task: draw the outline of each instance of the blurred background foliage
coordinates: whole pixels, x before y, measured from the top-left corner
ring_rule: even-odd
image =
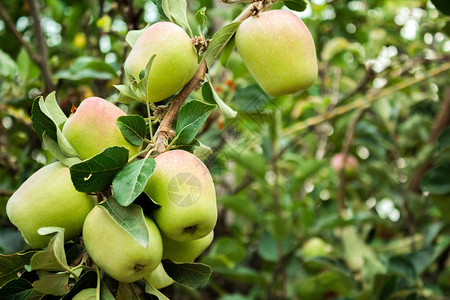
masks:
[[[199,140],[213,149],[213,154],[203,159],[213,174],[218,193],[219,217],[213,244],[199,260],[213,266],[213,276],[205,287],[193,291],[176,284],[163,291],[172,299],[443,299],[450,294],[450,130],[448,126],[450,117],[450,17],[444,14],[446,0],[440,1],[440,12],[429,0],[311,0],[306,11],[299,13],[314,37],[320,66],[319,77],[315,85],[306,91],[295,95],[272,98],[263,93],[249,73],[235,50],[224,68],[218,61],[209,72],[217,92],[239,115],[229,120],[219,111],[213,113],[200,133]],[[112,86],[123,81],[122,63],[130,50],[125,41],[126,32],[160,20],[156,6],[150,1],[137,0],[97,1],[54,0],[6,1],[1,0],[0,29],[0,251],[4,254],[16,252],[27,246],[5,215],[5,206],[9,197],[33,172],[54,159],[42,146],[31,125],[30,115],[32,100],[38,95],[56,90],[59,103],[66,114],[84,98],[95,95],[114,101],[118,93]],[[206,6],[209,37],[241,12],[246,3],[226,4],[211,0],[188,1],[193,31],[198,32],[194,17],[196,10]],[[358,166],[352,174],[332,169],[330,159],[338,152],[357,158]],[[120,106],[130,113],[145,112],[143,104]],[[6,13],[23,41],[17,39],[5,18]],[[280,2],[272,6],[278,9],[288,9]],[[40,27],[36,22],[36,11],[40,14]],[[201,97],[200,91],[191,97]]]

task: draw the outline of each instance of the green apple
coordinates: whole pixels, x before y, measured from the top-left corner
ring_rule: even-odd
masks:
[[[305,242],[300,250],[300,254],[303,258],[305,260],[304,265],[306,270],[311,273],[315,273],[321,270],[323,267],[322,265],[313,261],[309,261],[307,260],[316,257],[325,257],[329,258],[331,255],[332,249],[331,245],[327,244],[323,239],[317,237],[313,237]]]
[[[217,221],[217,210],[215,188],[212,178],[206,166],[194,155],[188,152],[181,150],[174,150],[163,153],[155,158],[156,166],[154,172],[147,182],[144,192],[154,201],[161,206],[153,212],[155,221],[164,235],[171,239],[178,241],[186,241],[198,239],[207,236],[213,229]]]
[[[163,100],[174,94],[184,86],[194,75],[198,65],[198,59],[195,50],[189,37],[181,27],[170,22],[159,22],[147,28],[136,41],[124,65],[124,69],[127,75],[139,80],[142,70],[145,70],[147,64],[153,55],[156,55],[152,65],[147,86],[147,98],[149,102],[155,102]]]
[[[165,271],[162,263],[160,263],[156,269],[148,274],[144,277],[144,280],[158,290],[166,287],[174,283],[175,281],[170,277],[169,277]]]
[[[126,141],[116,123],[118,117],[126,115],[122,110],[113,104],[106,100],[98,97],[91,97],[82,101],[75,113],[68,118],[63,127],[63,134],[82,159],[87,159],[102,152],[106,148],[113,146],[119,146],[124,147],[129,150],[129,157],[131,157],[139,152],[141,146],[135,146]]]
[[[163,247],[163,259],[169,259],[175,262],[181,262],[192,263],[211,243],[215,233],[212,231],[207,236],[197,240],[182,242],[172,240],[162,235]],[[160,289],[168,286],[175,282],[173,279],[167,275],[161,262],[161,264],[153,271],[144,277],[147,282],[157,289]]]
[[[87,215],[83,228],[83,238],[86,249],[88,253],[94,262],[109,275],[118,281],[127,283],[136,281],[143,278],[147,274],[154,270],[160,264],[162,256],[162,242],[159,230],[153,221],[149,218],[145,218],[150,238],[149,246],[146,248],[141,245],[114,221],[103,206],[97,206]]]
[[[299,17],[291,12],[282,10],[272,10],[274,11],[263,12],[249,18],[240,25],[236,33],[236,47],[241,57],[251,74],[264,91],[270,95],[277,96],[295,93],[308,88],[315,82],[318,74],[318,68],[314,41],[308,29]]]
[[[348,154],[346,159],[345,162],[345,168],[344,166],[344,162],[345,154],[341,152],[336,154],[331,158],[331,166],[336,172],[340,172],[343,167],[344,169],[344,174],[345,178],[349,179],[354,178],[357,173],[358,167],[358,162],[354,156],[350,154]]]
[[[73,298],[73,300],[95,300],[96,298],[96,289],[94,288],[87,288],[89,289],[85,289],[76,294]]]
[[[69,240],[81,233],[82,228],[85,218],[95,204],[95,199],[88,195],[77,191],[72,183],[69,168],[58,162],[56,162],[41,168],[25,181],[11,197],[8,201],[6,208],[7,214],[10,220],[21,232],[26,242],[32,247],[41,248],[47,246],[50,239],[48,236],[42,236],[37,233],[38,229],[42,227],[61,227],[65,229],[65,240]]]
[[[212,241],[214,236],[214,232],[212,230],[208,235],[202,238],[190,241],[181,242],[173,240],[169,238],[162,234],[163,248],[163,259],[168,259],[174,262],[192,262],[210,245]]]
[[[324,257],[328,257],[332,251],[332,247],[323,240],[322,239],[317,237],[313,237],[305,242],[302,247],[301,250],[301,255],[305,258],[309,258],[321,256]]]

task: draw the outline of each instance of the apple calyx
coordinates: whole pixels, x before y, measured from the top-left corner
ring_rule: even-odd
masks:
[[[191,226],[189,226],[184,228],[184,232],[191,234],[195,233],[197,230],[197,226],[195,225]]]

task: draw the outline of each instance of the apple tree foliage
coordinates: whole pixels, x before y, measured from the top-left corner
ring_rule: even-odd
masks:
[[[185,299],[442,299],[450,293],[450,54],[450,21],[448,0],[347,0],[275,1],[271,9],[290,9],[300,15],[314,38],[319,65],[319,76],[314,85],[305,91],[287,96],[272,97],[264,93],[250,74],[235,48],[234,35],[241,22],[232,22],[249,3],[234,0],[150,1],[52,1],[22,0],[0,2],[0,220],[0,299],[71,299],[83,289],[97,288],[105,299]],[[154,160],[148,157],[129,164],[126,148],[112,147],[87,160],[78,159],[61,132],[66,117],[81,99],[96,95],[115,103],[128,111],[128,115],[118,118],[117,124],[126,140],[133,145],[141,145],[154,126],[148,128],[147,107],[139,102],[139,92],[125,84],[123,64],[131,47],[147,24],[163,20],[174,22],[191,35],[211,40],[200,52],[205,56],[208,73],[202,87],[194,91],[181,108],[172,127],[177,138],[174,146],[192,152],[206,164],[214,178],[218,199],[218,217],[213,244],[193,265],[163,261],[167,273],[178,282],[160,292],[140,281],[130,284],[120,283],[94,269],[83,258],[83,246],[78,239],[64,243],[61,228],[42,228],[41,233],[52,238],[46,249],[28,249],[16,228],[7,219],[5,209],[7,200],[21,184],[43,165],[58,160],[70,167],[74,185],[82,192],[95,193],[112,186],[118,202],[106,202],[105,209],[121,218],[115,219],[139,243],[146,244],[148,240],[142,227],[143,210],[156,208],[141,206],[143,186],[154,169]],[[358,161],[356,170],[332,169],[331,160],[339,152]],[[168,99],[157,104],[155,124],[167,113]],[[33,20],[34,4],[38,3],[42,38]],[[23,40],[19,41],[9,26],[6,14]],[[139,79],[145,81],[152,67],[150,62]],[[42,39],[48,53],[42,52]]]

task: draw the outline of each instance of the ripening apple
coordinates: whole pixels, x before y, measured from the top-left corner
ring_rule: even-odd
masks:
[[[113,104],[106,100],[98,97],[91,97],[82,101],[75,113],[68,118],[64,125],[62,130],[63,134],[82,159],[87,159],[102,152],[106,148],[113,146],[119,146],[124,147],[129,150],[129,157],[131,157],[139,152],[141,146],[135,146],[126,141],[116,123],[118,117],[126,115],[122,110]]]
[[[194,240],[192,241],[180,242],[172,240],[162,235],[163,247],[163,259],[168,259],[174,262],[183,263],[192,263],[211,243],[215,233],[212,231],[208,235],[200,239]],[[153,271],[143,278],[156,289],[160,289],[171,285],[175,281],[170,277],[169,277],[165,271],[162,263]]]
[[[162,242],[160,233],[154,222],[149,218],[145,218],[146,223],[149,235],[149,246],[146,248],[141,245],[112,219],[104,207],[97,206],[87,215],[83,228],[83,238],[86,249],[89,255],[95,263],[109,275],[118,281],[127,283],[136,281],[143,278],[147,274],[154,270],[160,264],[162,256]]]
[[[81,233],[84,220],[86,216],[95,205],[95,199],[88,195],[77,191],[72,183],[69,168],[58,162],[55,162],[40,169],[27,179],[11,197],[8,202],[6,208],[7,215],[12,223],[19,229],[25,240],[31,247],[40,248],[47,246],[50,239],[48,236],[42,236],[37,233],[38,229],[42,227],[61,227],[65,229],[64,234],[66,240],[72,239]]]
[[[81,291],[74,296],[72,300],[95,300],[96,298],[96,288],[88,288]]]
[[[341,152],[336,154],[331,158],[331,166],[335,171],[339,173],[343,167],[344,169],[344,174],[345,178],[349,179],[354,178],[358,169],[358,162],[356,158],[352,155],[348,154],[346,159],[345,162],[345,168],[344,166],[344,162],[345,154]]]
[[[144,191],[150,198],[161,206],[153,212],[155,221],[164,235],[171,239],[178,241],[186,241],[198,239],[207,236],[213,229],[217,221],[217,210],[215,188],[212,178],[206,166],[195,155],[183,150],[174,150],[163,153],[155,158],[156,164],[155,171],[149,179],[144,190]]]
[[[124,65],[124,69],[127,75],[139,81],[140,77],[141,71],[145,69],[152,56],[156,54],[156,56],[151,67],[149,78],[147,85],[147,98],[149,102],[157,102],[165,99],[172,95],[182,88],[194,75],[198,64],[198,58],[190,38],[180,26],[170,22],[159,22],[148,27],[140,36],[136,41]]]
[[[308,29],[299,17],[291,12],[282,10],[274,10],[260,13],[245,20],[239,27],[236,33],[236,47],[243,61],[251,74],[264,91],[270,95],[277,96],[291,94],[308,88],[315,82],[318,72],[318,68],[314,41]]]

